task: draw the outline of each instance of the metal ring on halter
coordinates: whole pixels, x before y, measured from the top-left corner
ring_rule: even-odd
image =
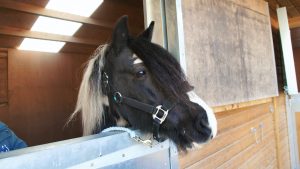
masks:
[[[115,102],[116,103],[120,104],[122,102],[123,98],[120,92],[116,92],[113,94],[113,98]]]
[[[156,107],[156,112],[152,115],[153,119],[159,122],[159,124],[162,124],[165,120],[168,114],[168,111],[170,110],[164,110],[162,107],[162,105],[160,105]],[[161,115],[161,117],[158,116],[160,111],[164,113]]]

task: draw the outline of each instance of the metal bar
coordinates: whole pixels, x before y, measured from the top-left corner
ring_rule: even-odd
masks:
[[[182,7],[181,0],[166,0],[165,2],[166,20],[166,24],[168,43],[168,49],[176,58],[179,62],[184,72],[186,73],[186,67],[185,50],[184,33],[182,13]]]
[[[288,23],[288,19],[286,9],[285,7],[281,8],[278,8],[277,11],[279,27],[280,34],[282,47],[283,53],[284,62],[285,68],[285,72],[287,83],[286,89],[289,95],[296,94],[298,93],[297,80],[295,70],[294,60],[292,47],[291,40],[290,31]]]
[[[168,36],[167,32],[166,15],[166,11],[165,0],[160,0],[161,13],[162,27],[163,34],[164,38],[164,42],[163,47],[168,50]]]
[[[296,104],[300,104],[300,99],[299,97],[297,102],[295,99],[295,96],[290,99],[288,95],[286,95],[286,108],[287,118],[288,130],[289,136],[288,134],[289,140],[290,155],[291,161],[291,169],[299,169],[300,167],[298,149],[297,136],[295,116],[295,109],[296,111],[299,106]]]
[[[122,165],[123,162],[139,158],[140,157],[149,155],[155,153],[160,152],[160,153],[164,152],[166,158],[168,155],[168,151],[166,151],[169,147],[169,140],[164,141],[166,142],[160,143],[160,144],[153,147],[151,147],[141,144],[137,144],[121,150],[117,151],[111,153],[86,162],[80,164],[69,168],[70,169],[76,169],[89,168],[94,169],[107,167],[109,166],[113,168],[119,168],[118,166]],[[147,164],[143,163],[139,163],[139,168],[148,169],[155,168],[155,166],[158,166],[162,168],[171,168],[167,166],[170,162],[165,160],[169,160],[161,157],[159,161],[154,161],[152,162],[156,162],[152,165],[148,163]],[[130,168],[136,168],[133,166],[127,167]],[[146,160],[149,162],[150,159]],[[126,166],[124,169],[127,168]]]
[[[169,139],[152,147],[146,146],[131,139],[127,133],[108,132],[95,135],[57,142],[18,150],[0,154],[0,163],[1,169],[45,169],[52,168],[50,169],[71,168],[102,168],[106,169],[111,168],[117,168],[124,169],[128,168],[133,169],[144,168],[142,169],[163,168],[171,168],[178,169],[178,155],[173,155],[170,161],[169,151],[173,145],[172,149],[176,149],[176,146],[172,144],[170,146]],[[175,164],[170,164],[171,162]]]

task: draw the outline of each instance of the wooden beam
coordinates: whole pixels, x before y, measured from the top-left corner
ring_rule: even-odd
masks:
[[[5,8],[7,9],[14,10],[31,14],[44,16],[54,18],[65,20],[87,24],[99,26],[105,29],[112,29],[114,25],[114,23],[110,23],[106,21],[101,21],[86,17],[71,14],[57,11],[48,9],[34,5],[27,4],[9,0],[0,0],[0,8]]]
[[[294,18],[289,18],[289,27],[292,28],[296,28],[300,27],[300,17],[292,17]]]
[[[275,19],[271,17],[270,18],[271,22],[271,26],[275,28],[275,29],[279,29],[278,21]]]
[[[261,99],[250,101],[239,103],[231,104],[223,106],[219,106],[213,107],[213,111],[216,113],[226,111],[238,109],[243,108],[249,107],[253,106],[267,103],[271,103],[272,102],[272,98],[264,98],[266,99]]]
[[[67,36],[54,34],[39,32],[35,32],[33,31],[16,28],[10,27],[1,27],[0,25],[0,34],[5,35],[15,36],[18,37],[24,37],[39,39],[49,40],[58,41],[75,43],[82,44],[98,46],[101,42],[100,42],[96,40],[79,38],[71,36]]]

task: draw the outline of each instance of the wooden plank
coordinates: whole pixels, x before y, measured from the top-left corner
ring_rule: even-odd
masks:
[[[273,118],[274,120],[274,128],[276,144],[276,156],[277,166],[281,166],[281,159],[279,157],[280,152],[280,148],[279,148],[280,146],[279,141],[281,137],[280,136],[279,131],[280,133],[279,127],[279,123],[280,123],[278,107],[281,106],[278,103],[278,99],[274,98],[273,100],[274,108]]]
[[[275,98],[274,99],[276,106],[276,116],[278,116],[278,125],[275,126],[278,128],[277,141],[277,159],[278,167],[281,168],[290,168],[289,165],[290,161],[289,148],[289,142],[287,124],[287,119],[285,101],[285,95],[282,91],[279,96]]]
[[[215,113],[216,117],[219,118],[227,117],[227,116],[235,114],[240,112],[241,111],[248,111],[246,110],[251,109],[258,106],[266,106],[270,108],[272,108],[273,104],[272,106],[272,99],[270,98],[265,100],[260,103],[261,102],[257,102],[257,104],[252,104],[256,102],[254,101],[255,102],[249,101],[251,102],[245,102],[245,105],[243,105],[244,103],[239,104],[241,103],[235,104],[240,108],[236,108],[230,109],[229,107],[229,110],[218,112]]]
[[[213,109],[215,113],[220,112],[232,110],[248,107],[252,106],[266,103],[270,103],[272,102],[272,98],[264,98],[266,99],[261,99],[245,102],[241,103],[231,104],[223,106],[219,106],[213,107]]]
[[[5,52],[0,51],[0,103],[2,106],[6,104],[7,104],[8,100],[8,63],[7,52],[3,51]]]
[[[300,144],[300,112],[296,112],[295,114],[296,118],[296,125],[297,135],[297,139],[298,145]],[[300,147],[298,146],[298,150],[299,156],[300,158]]]
[[[246,169],[251,168],[249,169],[262,168],[266,168],[275,160],[276,162],[276,156],[275,141],[273,140],[268,143],[265,144],[268,144],[264,146],[252,155],[249,159],[245,158],[243,158],[248,160],[243,163],[243,164],[238,167],[241,169]]]
[[[269,167],[268,165],[266,169],[275,169],[279,168],[277,165],[275,158],[269,165]]]
[[[230,160],[225,162],[225,163],[218,167],[219,168],[240,168],[240,167],[245,161],[249,160],[252,156],[256,156],[260,150],[269,145],[274,149],[274,139],[272,139],[272,135],[274,138],[273,131],[266,136],[266,138],[261,143],[257,144],[253,144],[246,149],[242,151],[238,154],[230,159]],[[253,168],[265,168],[263,167],[257,166]],[[250,168],[252,167],[248,167],[246,168]],[[275,159],[274,157],[273,159]],[[243,168],[242,166],[241,168]]]
[[[288,132],[287,128],[284,130],[280,130],[279,132],[279,136],[280,140],[287,137],[288,136]]]
[[[62,53],[54,53],[38,52],[15,50],[9,50],[8,53],[8,83],[8,87],[11,94],[9,98],[9,108],[7,114],[8,124],[20,138],[26,140],[27,144],[31,146],[82,136],[80,120],[75,121],[69,126],[65,126],[66,121],[74,109],[75,104],[82,73],[79,72],[83,69],[82,65],[88,60],[88,55],[81,55],[73,53],[66,54]]]
[[[6,58],[7,57],[7,53],[5,52],[0,51],[0,59],[1,57],[4,58],[5,57]]]
[[[283,119],[282,121],[282,118],[279,122],[279,129],[280,131],[285,130],[287,131],[287,121]]]
[[[289,140],[287,136],[286,136],[279,141],[280,145],[280,148],[279,146],[281,158],[283,157],[282,155],[286,156],[288,155],[289,157]]]
[[[9,50],[6,48],[1,48],[0,46],[0,52],[7,52]]]
[[[289,25],[290,29],[295,28],[299,28],[300,26],[300,15],[299,17],[289,18]]]
[[[247,122],[255,119],[266,114],[270,113],[268,104],[266,104],[259,106],[255,106],[248,109],[243,109],[238,113],[232,115],[219,119],[218,120],[218,133],[220,134],[230,129],[234,128]]]
[[[4,8],[18,11],[32,14],[37,15],[45,16],[54,18],[66,20],[76,22],[87,24],[95,25],[100,27],[104,29],[112,29],[114,25],[114,23],[110,23],[106,21],[103,20],[101,21],[86,17],[71,14],[57,11],[43,8],[38,6],[28,4],[14,1],[0,0],[0,8]]]
[[[98,46],[101,42],[97,41],[99,40],[89,39],[79,38],[72,36],[68,36],[53,34],[48,33],[38,32],[27,30],[17,28],[7,27],[1,27],[0,25],[0,34],[5,35],[9,35],[13,36],[22,37],[27,38],[25,37],[32,38],[48,40],[58,41],[75,43],[82,44]]]
[[[271,26],[276,29],[277,29],[278,31],[279,27],[277,19],[275,19],[271,17],[270,18],[271,22]]]
[[[282,166],[281,166],[278,168],[289,169],[291,168],[290,155],[289,153],[282,155],[282,162],[283,160]]]
[[[254,126],[258,126],[261,122],[266,125],[265,126],[266,130],[270,130],[271,127],[272,129],[272,118],[270,114],[268,114],[254,120],[246,122],[246,123],[238,127],[234,128],[230,130],[225,133],[217,135],[217,137],[208,144],[206,145],[202,148],[198,150],[193,150],[188,153],[189,154],[184,154],[180,156],[180,168],[184,168],[193,164],[209,156],[220,151],[226,147],[228,147],[237,141],[242,139],[248,136],[250,132],[250,129]]]
[[[269,16],[269,13],[267,7],[267,3],[265,1],[259,0],[228,0],[242,7],[256,12],[266,16]]]
[[[237,162],[242,162],[249,158],[249,157],[259,149],[260,149],[268,142],[274,138],[274,133],[272,129],[267,131],[262,143],[256,144],[255,140],[252,134],[250,134],[242,139],[229,146],[214,154],[186,168],[193,169],[208,169],[220,167],[221,168],[238,168],[238,166],[241,165]],[[236,158],[242,158],[237,160],[236,159]],[[236,163],[231,163],[234,161]],[[246,151],[250,151],[250,153],[248,152]],[[240,154],[243,153],[243,155]],[[232,166],[235,165],[237,166]]]

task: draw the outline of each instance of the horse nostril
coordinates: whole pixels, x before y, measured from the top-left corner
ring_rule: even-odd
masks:
[[[211,134],[210,139],[213,139],[213,135],[212,136]]]
[[[203,127],[210,128],[208,121],[207,121],[204,119],[202,119],[201,122],[201,124]]]

